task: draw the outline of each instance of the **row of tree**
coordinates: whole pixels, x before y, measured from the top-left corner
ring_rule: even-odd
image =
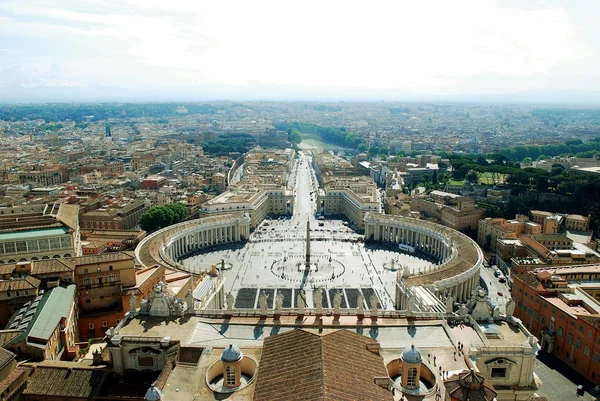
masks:
[[[310,124],[297,122],[291,123],[281,123],[275,124],[275,129],[287,131],[291,129],[296,129],[301,133],[305,133],[318,135],[321,141],[337,145],[343,147],[358,149],[360,144],[364,144],[363,140],[356,134],[349,132],[345,127],[325,127],[314,124]]]
[[[202,142],[202,146],[205,153],[218,156],[229,154],[231,152],[235,152],[246,153],[255,146],[256,140],[252,135],[245,133],[229,133],[221,135],[218,139],[210,141]]]
[[[151,208],[140,217],[139,225],[142,229],[148,232],[154,231],[182,221],[188,214],[186,206],[180,203],[174,203],[161,206],[156,206]]]
[[[42,119],[47,122],[54,122],[70,120],[79,123],[83,121],[98,121],[112,119],[147,117],[163,118],[178,115],[176,110],[180,103],[109,103],[87,104],[27,104],[11,105],[0,107],[0,120],[13,121]],[[190,114],[214,114],[225,107],[221,105],[194,103],[183,103]]]
[[[501,149],[499,153],[503,155],[510,161],[521,161],[527,158],[534,160],[542,159],[564,155],[570,155],[580,157],[592,157],[596,154],[600,153],[600,136],[584,143],[581,139],[570,139],[561,144],[552,144],[540,146],[533,145],[525,146],[520,145],[513,147]]]

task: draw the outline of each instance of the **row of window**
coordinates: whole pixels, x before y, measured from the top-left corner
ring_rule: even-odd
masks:
[[[11,241],[0,243],[0,254],[25,253],[33,253],[43,251],[59,249],[67,249],[71,248],[71,236],[61,236],[63,237],[47,238],[35,240],[19,241]]]

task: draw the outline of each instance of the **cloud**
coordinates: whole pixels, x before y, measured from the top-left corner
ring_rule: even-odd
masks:
[[[14,68],[26,72],[31,65],[58,65],[54,80],[38,82],[76,82],[80,85],[104,84],[117,86],[153,88],[186,85],[291,85],[313,87],[340,87],[402,89],[432,93],[458,93],[478,90],[477,83],[487,76],[483,90],[497,92],[512,86],[528,89],[556,84],[576,88],[584,84],[581,74],[595,74],[583,65],[596,64],[597,53],[585,36],[591,32],[577,24],[576,13],[567,2],[468,0],[457,2],[427,0],[416,2],[384,1],[359,2],[355,1],[204,1],[152,0],[98,1],[4,0],[0,5],[0,23],[3,33],[14,38],[9,45],[0,41],[0,47],[11,56],[0,62],[0,69]],[[36,81],[22,72],[10,80]],[[20,42],[27,43],[25,51],[19,47]]]

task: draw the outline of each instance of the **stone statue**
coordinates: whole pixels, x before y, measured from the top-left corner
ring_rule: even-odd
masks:
[[[378,309],[377,307],[378,303],[378,299],[376,295],[374,294],[373,293],[370,297],[371,315],[376,317]]]
[[[140,313],[144,314],[148,314],[150,309],[150,304],[148,300],[147,299],[143,299],[140,304]]]
[[[514,313],[515,307],[515,303],[513,299],[511,297],[508,302],[506,304],[506,316],[508,317],[512,317]]]
[[[234,306],[234,298],[230,291],[228,292],[226,296],[226,300],[227,308],[228,311],[232,311]]]
[[[342,301],[342,293],[339,291],[337,291],[334,296],[333,304],[334,308],[334,312],[335,314],[339,314]]]
[[[357,313],[361,315],[364,314],[364,295],[363,297],[362,293],[359,293],[357,297]]]
[[[186,295],[185,301],[187,306],[186,311],[187,314],[190,314],[194,312],[194,301],[193,294],[191,290],[190,289]]]
[[[259,297],[258,301],[261,312],[261,314],[266,314],[268,309],[268,298],[267,296],[263,291]]]
[[[313,292],[313,298],[317,314],[322,314],[323,312],[323,301],[322,290],[323,289],[319,288],[317,290]]]
[[[297,297],[297,303],[298,313],[300,314],[304,314],[305,306],[305,305],[302,292],[301,294],[300,292]]]
[[[446,307],[446,311],[447,313],[451,313],[453,312],[454,302],[452,295],[450,295],[446,297],[445,301]]]
[[[415,302],[416,304],[416,299],[414,295],[410,295],[407,299],[407,308],[406,308],[409,313],[415,312],[416,307]]]
[[[173,315],[178,316],[182,316],[184,315],[183,300],[181,299],[177,299],[173,304]]]
[[[283,294],[279,293],[278,293],[275,300],[275,311],[279,313],[281,312],[283,306],[284,298]]]
[[[130,312],[135,313],[137,308],[137,297],[133,294],[131,294],[129,298],[129,308]]]

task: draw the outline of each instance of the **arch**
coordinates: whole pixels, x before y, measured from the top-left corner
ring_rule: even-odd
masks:
[[[16,260],[12,259],[8,260],[8,263],[16,263]]]
[[[73,256],[69,253],[66,253],[64,256],[65,258],[69,258]]]
[[[49,256],[44,256],[43,255],[42,260],[46,260],[49,259]]]
[[[25,262],[28,260],[26,258],[23,258],[19,259],[19,262]]]
[[[37,257],[32,257],[31,260],[33,261],[37,261],[40,259]]]
[[[61,258],[60,255],[54,255],[53,258],[56,259],[60,259]]]

